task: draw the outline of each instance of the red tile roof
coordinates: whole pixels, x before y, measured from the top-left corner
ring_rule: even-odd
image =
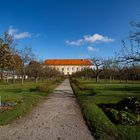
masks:
[[[49,60],[45,60],[44,64],[49,65],[91,65],[93,64],[89,61],[91,60],[85,59],[47,59]]]

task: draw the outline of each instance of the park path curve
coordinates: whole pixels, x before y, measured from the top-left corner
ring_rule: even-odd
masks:
[[[94,139],[91,134],[87,127],[83,118],[81,114],[80,109],[77,103],[73,92],[68,79],[66,79],[63,83],[56,88],[53,93],[48,96],[47,100],[46,100],[42,103],[41,103],[27,115],[21,119],[10,125],[0,127],[0,140],[94,140]]]

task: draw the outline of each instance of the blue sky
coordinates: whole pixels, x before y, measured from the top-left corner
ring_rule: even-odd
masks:
[[[139,19],[140,9],[140,0],[4,0],[0,0],[0,33],[1,33],[7,30],[12,34],[18,43],[18,47],[21,48],[27,45],[32,46],[34,52],[38,55],[38,59],[59,58],[85,58],[95,56],[110,57],[114,55],[114,52],[119,50],[121,46],[121,39],[125,38],[128,34],[131,29],[129,23],[130,21]]]

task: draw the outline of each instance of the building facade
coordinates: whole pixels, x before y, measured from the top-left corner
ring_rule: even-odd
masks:
[[[94,68],[93,67],[92,62],[91,64],[90,60],[86,59],[49,59],[44,62],[45,65],[50,67],[53,68],[54,68],[59,71],[65,75],[71,75],[76,72],[89,68],[90,69]]]

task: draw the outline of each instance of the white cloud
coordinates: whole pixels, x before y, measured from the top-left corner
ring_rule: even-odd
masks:
[[[16,34],[15,33],[14,38],[17,39],[30,38],[31,36],[32,35],[28,32],[24,32]]]
[[[111,38],[109,38],[107,37],[99,34],[95,34],[93,35],[88,35],[84,36],[84,40],[87,42],[95,43],[98,42],[112,42],[115,40]]]
[[[82,39],[80,39],[76,41],[71,41],[67,40],[66,43],[69,45],[79,46],[83,44],[84,40]]]
[[[86,48],[89,50],[87,51],[96,51],[96,52],[100,50],[98,49],[90,46]]]
[[[94,48],[89,46],[88,48],[87,46],[88,51],[94,51]]]
[[[30,38],[31,36],[32,35],[28,32],[19,32],[19,30],[14,28],[11,26],[10,25],[8,32],[8,33],[14,37],[16,39]]]
[[[12,35],[17,34],[15,33],[19,31],[18,30],[13,28],[14,27],[10,26],[8,32],[11,36]]]
[[[66,43],[69,45],[80,46],[86,44],[102,43],[105,42],[112,42],[115,40],[111,38],[109,38],[109,37],[98,34],[93,34],[95,35],[86,35],[82,37],[84,38],[75,41],[71,41],[67,40]]]

